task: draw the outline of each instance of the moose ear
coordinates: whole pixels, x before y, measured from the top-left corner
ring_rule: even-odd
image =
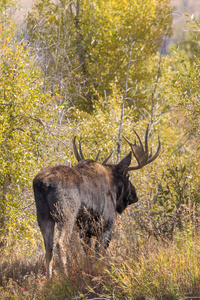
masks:
[[[118,172],[123,173],[125,169],[127,169],[131,163],[131,160],[132,154],[130,151],[129,154],[120,161],[116,166],[116,167],[118,171]]]

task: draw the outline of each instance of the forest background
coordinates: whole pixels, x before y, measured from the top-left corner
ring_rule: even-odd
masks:
[[[123,0],[63,1],[36,0],[26,16],[24,30],[19,29],[13,17],[16,5],[14,1],[0,0],[0,57],[0,167],[0,299],[148,299],[192,299],[200,296],[200,263],[199,212],[200,192],[199,174],[200,106],[199,98],[200,28],[197,14],[184,13],[185,24],[174,28],[172,23],[174,12],[170,0]],[[54,277],[50,283],[46,282],[43,258],[44,254],[43,241],[37,225],[35,207],[33,203],[32,180],[39,170],[47,165],[76,163],[72,149],[72,140],[75,135],[82,141],[85,157],[94,158],[101,149],[101,161],[114,149],[110,163],[115,163],[130,151],[121,137],[122,133],[133,142],[133,128],[143,137],[147,124],[150,124],[150,143],[156,150],[158,134],[162,144],[162,151],[155,162],[131,174],[132,182],[137,190],[139,202],[118,217],[113,240],[107,253],[97,259],[94,252],[87,263],[77,240],[72,241],[73,250],[69,262],[69,277],[62,275],[56,255],[54,266]]]

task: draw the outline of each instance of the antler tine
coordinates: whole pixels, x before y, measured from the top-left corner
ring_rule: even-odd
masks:
[[[73,140],[73,148],[74,154],[78,162],[82,160],[82,159],[79,154],[76,146],[76,135]]]
[[[158,137],[158,141],[159,145],[158,146],[157,151],[153,157],[149,157],[148,162],[149,163],[150,163],[157,158],[160,152],[161,148],[161,144],[159,136]]]
[[[148,139],[149,129],[149,125],[148,123],[145,135],[145,151],[149,152],[148,151]]]
[[[105,165],[112,155],[113,154],[113,150],[110,155],[103,161],[102,165]]]
[[[152,148],[150,149],[150,153],[149,155],[148,144],[149,125],[150,124],[148,124],[145,135],[145,148],[143,145],[139,136],[135,130],[133,129],[139,141],[139,144],[136,143],[136,141],[133,145],[124,135],[123,137],[128,143],[129,144],[134,155],[137,161],[138,165],[136,166],[131,167],[127,168],[127,171],[135,170],[140,169],[146,165],[150,163],[157,158],[160,152],[161,147],[161,143],[159,137],[158,138],[158,146],[157,151],[153,157],[152,154]]]
[[[152,155],[152,148],[151,146],[149,157],[148,155],[148,159],[151,159]]]
[[[79,149],[80,155],[82,160],[86,160],[85,159],[83,155],[81,146],[81,142],[79,140]]]
[[[135,144],[133,144],[123,135],[122,135],[125,140],[127,141],[130,146],[133,153],[138,163],[138,166],[136,167],[130,167],[134,169],[132,170],[137,169],[138,169],[139,163],[138,157],[137,156],[134,150],[134,149],[137,145],[135,140]],[[133,129],[133,130],[137,136],[140,142],[140,145],[143,149],[143,146],[141,140],[138,135],[136,131]]]
[[[142,148],[143,148],[143,145],[141,140],[137,132],[133,129],[133,130],[137,137],[139,141]],[[130,140],[128,143],[131,144]],[[136,140],[135,143],[136,145]],[[148,135],[148,134],[147,133],[147,135]],[[124,137],[124,136],[123,135],[123,137]]]
[[[101,150],[100,152],[100,149],[95,159],[95,161],[98,161]]]

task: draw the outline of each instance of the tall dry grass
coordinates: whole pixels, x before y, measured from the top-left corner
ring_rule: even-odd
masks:
[[[87,250],[91,253],[88,258],[83,250],[80,242],[75,238],[72,242],[69,248],[68,270],[69,270],[68,276],[63,275],[55,248],[54,271],[53,279],[47,283],[46,279],[43,255],[40,248],[32,254],[27,255],[25,248],[18,251],[16,247],[8,256],[0,257],[0,299],[4,300],[11,299],[46,299],[50,300],[65,299],[132,299],[140,300],[149,298],[158,300],[165,299],[163,300],[200,299],[200,236],[194,234],[194,229],[190,227],[181,232],[179,231],[175,232],[173,240],[161,239],[159,241],[152,237],[136,234],[130,226],[119,219],[117,223],[116,229],[113,240],[109,248],[106,252],[101,252],[97,255],[93,249]]]
[[[157,241],[150,238],[142,248],[140,252],[141,253],[130,255],[124,261],[114,256],[110,263],[104,280],[105,284],[105,289],[109,291],[110,295],[114,291],[113,286],[116,287],[115,292],[117,299],[135,299],[149,297],[153,299],[190,299],[193,297],[200,297],[200,239],[187,232],[181,232],[175,234],[174,241]]]

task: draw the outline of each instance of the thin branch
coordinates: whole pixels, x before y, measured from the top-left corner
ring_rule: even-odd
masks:
[[[158,65],[158,69],[156,79],[156,83],[155,81],[153,92],[152,90],[151,105],[151,117],[150,124],[152,125],[154,122],[154,98],[157,88],[159,79],[161,75],[161,66],[162,56],[160,52],[159,62]]]
[[[161,76],[161,67],[162,57],[165,47],[166,39],[165,39],[162,46],[160,53],[159,61],[158,64],[158,68],[157,72],[156,79],[152,93],[151,100],[151,117],[150,124],[153,125],[154,121],[154,109],[155,105],[154,103],[154,99],[158,85],[159,79]],[[167,37],[170,29],[170,27],[168,27],[166,31],[165,37]]]
[[[133,41],[132,39],[131,43],[129,55],[129,59],[127,67],[126,78],[125,89],[123,97],[121,112],[121,117],[119,123],[119,129],[118,142],[117,157],[117,161],[118,163],[120,159],[121,147],[121,136],[123,124],[124,113],[125,103],[127,97],[127,93],[129,89],[128,86],[129,73],[130,65],[132,61],[131,57],[132,55],[132,51],[134,39]]]
[[[187,142],[191,137],[191,135],[189,135],[185,141],[176,149],[173,151],[169,157],[168,161],[164,169],[166,170],[166,168],[168,165],[170,161],[172,156],[173,156],[173,154],[179,151]],[[163,179],[165,171],[163,171],[163,174],[162,179]]]
[[[35,201],[32,202],[32,203],[27,206],[26,206],[22,208],[18,208],[12,207],[13,210],[21,210],[22,211],[27,209],[33,205],[34,205]],[[9,207],[11,207],[10,205]]]

